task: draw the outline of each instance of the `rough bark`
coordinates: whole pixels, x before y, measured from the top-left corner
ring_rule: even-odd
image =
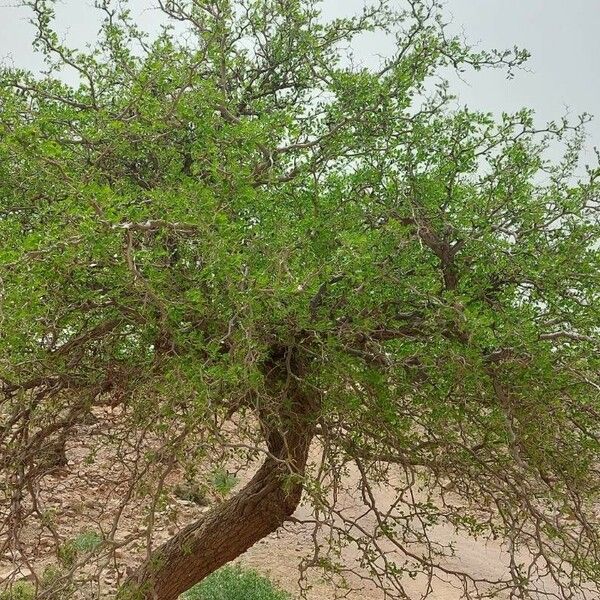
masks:
[[[263,422],[269,454],[249,483],[238,493],[225,502],[217,506],[158,548],[121,591],[120,597],[144,600],[175,600],[184,592],[220,567],[239,556],[258,541],[274,531],[294,512],[299,503],[302,492],[302,481],[314,428],[307,410],[308,403],[298,397],[292,404],[291,418],[280,420],[277,427],[271,427]]]

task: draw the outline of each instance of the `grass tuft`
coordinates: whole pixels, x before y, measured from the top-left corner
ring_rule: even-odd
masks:
[[[291,600],[289,594],[277,588],[270,580],[254,571],[235,566],[226,566],[212,574],[181,596],[179,600]]]

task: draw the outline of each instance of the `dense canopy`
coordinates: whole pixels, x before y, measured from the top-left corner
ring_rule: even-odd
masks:
[[[393,598],[405,598],[406,577],[425,573],[424,596],[436,579],[454,580],[464,598],[483,598],[498,591],[514,598],[596,598],[600,587],[599,475],[600,427],[600,270],[599,169],[577,170],[583,122],[559,121],[540,128],[529,110],[497,117],[460,106],[443,80],[450,72],[489,67],[513,71],[528,57],[524,51],[483,52],[450,35],[435,1],[385,2],[356,17],[325,22],[310,0],[166,0],[156,3],[168,25],[154,38],[140,31],[122,3],[96,2],[104,19],[98,41],[87,51],[69,49],[52,29],[53,3],[45,0],[28,1],[37,31],[36,46],[47,58],[48,72],[41,75],[5,67],[0,72],[0,547],[18,564],[35,565],[35,551],[25,540],[28,519],[55,531],[38,489],[64,451],[76,444],[82,422],[106,418],[99,407],[112,405],[108,433],[90,441],[122,465],[131,491],[122,504],[142,497],[150,514],[157,510],[168,469],[178,469],[193,480],[231,465],[261,465],[248,485],[230,495],[149,557],[120,590],[121,597],[170,600],[291,518],[301,496],[313,508],[315,530],[330,529],[329,545],[303,564],[344,577],[336,544],[357,546],[363,559],[360,568]],[[444,561],[451,549],[437,544],[430,533],[445,522],[462,534],[505,540],[507,576],[489,582]],[[119,513],[96,549],[39,586],[39,598],[79,596],[70,582],[114,551],[119,534]],[[349,52],[359,35],[394,35],[397,50],[374,66],[365,66]],[[349,480],[372,527],[347,519],[336,503],[337,491]],[[374,489],[382,481],[396,489],[397,503],[379,507]],[[552,164],[545,150],[562,142],[563,160]],[[148,517],[146,532],[152,549],[153,519]],[[143,448],[133,457],[125,448]]]

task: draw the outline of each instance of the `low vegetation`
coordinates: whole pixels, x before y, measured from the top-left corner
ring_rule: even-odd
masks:
[[[268,579],[254,571],[232,566],[228,566],[220,569],[206,578],[186,593],[181,596],[180,600],[292,600],[289,595],[275,587]]]

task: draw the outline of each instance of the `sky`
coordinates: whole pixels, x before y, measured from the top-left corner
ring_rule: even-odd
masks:
[[[529,107],[535,109],[539,124],[570,114],[573,118],[584,111],[597,116],[588,127],[587,155],[595,145],[600,146],[600,16],[600,0],[446,0],[446,14],[451,21],[453,30],[461,33],[471,42],[487,48],[510,48],[516,46],[527,48],[533,54],[525,70],[517,73],[513,80],[507,80],[500,70],[468,74],[463,81],[454,81],[454,88],[462,102],[473,108],[499,113]],[[35,69],[40,63],[31,50],[32,28],[27,22],[27,10],[17,6],[18,0],[0,0],[0,61]],[[93,0],[61,0],[59,6],[60,28],[67,32],[66,39],[74,45],[80,45],[93,38],[97,26],[91,18]],[[323,9],[326,17],[350,14],[363,8],[364,0],[324,0]],[[377,54],[384,54],[390,50],[390,41],[371,36],[358,47],[366,60]],[[156,13],[150,9],[153,0],[133,0],[131,4],[142,9],[140,19],[150,28],[157,19]],[[404,0],[397,0],[400,7]]]

